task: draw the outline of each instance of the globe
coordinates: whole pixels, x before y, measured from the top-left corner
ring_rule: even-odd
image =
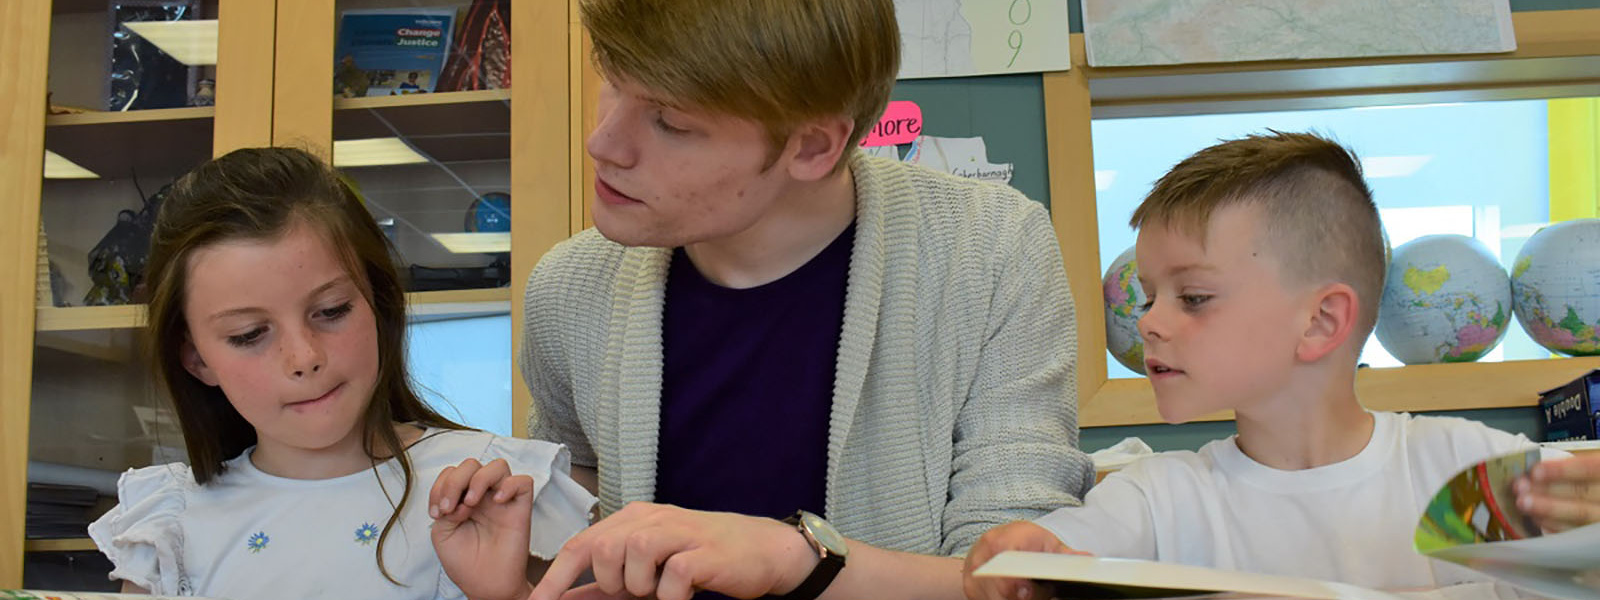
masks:
[[[1554,224],[1542,229],[1530,237],[1517,256],[1511,277],[1517,319],[1535,341],[1551,351],[1570,356],[1600,355],[1600,219],[1581,219]]]
[[[1139,284],[1134,249],[1130,247],[1119,255],[1112,263],[1102,279],[1107,339],[1107,349],[1116,361],[1131,370],[1145,374],[1142,339],[1137,326],[1146,297]]]
[[[510,232],[510,195],[502,192],[489,192],[475,200],[469,208],[468,215],[469,219],[466,230],[470,232]]]
[[[1508,276],[1495,256],[1477,239],[1459,235],[1431,235],[1415,239],[1393,250],[1381,299],[1376,332],[1380,344],[1393,356],[1406,364],[1476,361],[1497,346],[1506,334],[1512,311],[1512,295]]]

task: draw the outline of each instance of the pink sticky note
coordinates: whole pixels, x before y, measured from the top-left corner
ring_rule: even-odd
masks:
[[[922,109],[916,103],[909,101],[891,101],[879,121],[862,141],[861,146],[866,147],[885,146],[911,143],[921,134],[923,126]]]

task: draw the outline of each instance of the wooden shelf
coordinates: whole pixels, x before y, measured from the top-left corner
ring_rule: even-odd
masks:
[[[35,331],[50,332],[134,328],[143,327],[146,322],[146,306],[136,305],[81,307],[41,307],[37,309]],[[411,314],[415,316],[451,314],[482,314],[510,311],[510,288],[484,289],[439,291],[407,293],[407,299]],[[59,348],[71,352],[71,347]]]
[[[215,106],[123,111],[95,111],[78,113],[51,115],[46,118],[46,127],[59,127],[129,123],[176,121],[199,119],[212,119],[215,115]]]
[[[58,552],[81,551],[95,551],[99,550],[91,538],[62,538],[60,539],[29,539],[25,541],[24,548],[26,552]]]
[[[422,292],[407,293],[407,300],[410,314],[414,317],[428,316],[506,313],[510,312],[511,288],[489,288],[485,289]]]
[[[132,361],[136,352],[137,338],[129,335],[129,331],[114,328],[109,329],[51,330],[38,330],[34,338],[36,348],[50,350],[111,363],[126,363]]]
[[[145,326],[146,310],[144,305],[134,305],[74,307],[37,307],[35,330],[45,332],[136,328]]]
[[[511,153],[511,119],[508,90],[480,91],[365,98],[336,101],[336,109],[364,108],[369,110],[335,110],[333,117],[333,139],[338,140],[401,137],[423,154],[440,163],[499,160],[509,161]]]
[[[212,157],[215,109],[209,107],[118,112],[103,112],[48,116],[45,134],[45,147],[106,179],[123,179],[137,174],[149,193]]]
[[[1357,379],[1357,391],[1364,407],[1373,410],[1415,412],[1536,406],[1539,392],[1559,386],[1593,369],[1600,368],[1600,357],[1583,357],[1489,363],[1464,363],[1409,366],[1361,370]],[[1080,402],[1079,421],[1081,427],[1093,427],[1156,424],[1163,422],[1157,409],[1153,390],[1147,379],[1115,379],[1107,381],[1093,397]],[[1232,412],[1222,412],[1195,419],[1199,421],[1232,420]]]
[[[499,102],[508,102],[511,98],[511,89],[494,89],[488,90],[415,94],[351,98],[334,98],[334,110],[363,109],[373,109],[433,105],[461,104],[492,101]]]

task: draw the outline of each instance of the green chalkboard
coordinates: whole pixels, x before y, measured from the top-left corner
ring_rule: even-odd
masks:
[[[1565,10],[1600,8],[1600,0],[1510,0],[1510,7],[1513,12],[1522,11]]]
[[[1042,77],[1038,74],[959,78],[903,80],[897,83],[891,98],[916,102],[923,109],[924,125],[923,134],[941,137],[984,137],[990,163],[1014,165],[1012,185],[1029,197],[1049,207],[1048,182]]]

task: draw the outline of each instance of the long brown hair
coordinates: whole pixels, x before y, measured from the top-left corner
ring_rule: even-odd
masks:
[[[187,371],[180,358],[189,333],[184,314],[187,266],[195,250],[228,240],[276,240],[297,223],[309,224],[335,248],[344,267],[372,308],[376,322],[379,363],[376,385],[362,417],[363,447],[369,458],[394,457],[403,469],[405,488],[380,537],[377,553],[379,568],[390,581],[398,584],[383,565],[382,547],[410,497],[415,473],[393,423],[404,422],[445,429],[464,429],[428,407],[415,391],[406,363],[406,310],[403,284],[391,258],[392,246],[353,190],[321,159],[303,150],[288,148],[252,148],[237,150],[204,163],[176,182],[163,202],[152,236],[145,283],[149,298],[147,341],[156,379],[170,393],[183,432],[195,481],[203,485],[222,474],[225,462],[257,443],[256,431],[233,407],[220,388],[206,385]]]

